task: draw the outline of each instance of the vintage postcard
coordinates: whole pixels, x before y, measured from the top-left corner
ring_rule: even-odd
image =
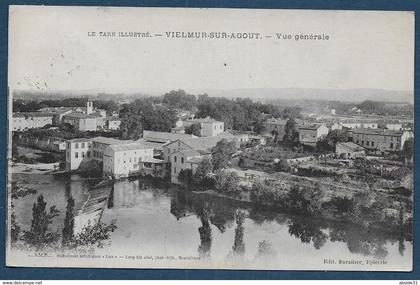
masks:
[[[9,64],[8,85],[9,107],[7,265],[30,267],[162,268],[284,270],[411,271],[413,267],[413,227],[414,55],[414,12],[232,9],[9,6]]]

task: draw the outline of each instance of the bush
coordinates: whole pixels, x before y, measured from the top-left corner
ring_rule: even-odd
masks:
[[[290,172],[291,168],[287,161],[286,160],[282,158],[276,163],[274,163],[274,169],[275,171],[286,172]]]
[[[291,188],[287,196],[286,202],[289,209],[294,212],[306,214],[313,214],[319,212],[321,209],[322,204],[323,192],[320,190],[319,185],[315,185],[315,187],[311,188],[304,188],[295,186]]]

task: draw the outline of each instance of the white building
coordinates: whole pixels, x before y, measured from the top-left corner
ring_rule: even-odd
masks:
[[[211,137],[216,136],[224,132],[224,122],[220,121],[218,121],[209,117],[205,117],[207,118],[195,118],[190,120],[182,121],[182,125],[185,128],[190,126],[194,124],[200,124],[201,129],[200,134],[203,137]],[[177,125],[174,129],[175,130],[179,133],[178,129],[182,126]]]
[[[84,163],[86,163],[92,159],[91,143],[91,139],[83,138],[76,138],[78,139],[67,140],[66,145],[66,161],[65,168],[67,171],[76,170],[80,168]]]
[[[63,116],[62,121],[64,123],[66,123],[72,125],[76,130],[83,131],[96,131],[97,129],[97,117],[93,115],[85,114],[83,113],[73,112]]]
[[[106,120],[105,127],[110,130],[119,130],[120,128],[121,123],[121,119],[119,117],[115,116],[110,116],[112,117],[108,117],[104,120]]]
[[[403,124],[401,123],[387,123],[385,126],[386,129],[392,130],[396,131],[404,129],[403,128]]]
[[[301,144],[310,146],[315,147],[318,141],[324,137],[329,134],[329,129],[323,124],[315,124],[315,125],[299,127],[299,141]]]
[[[12,131],[22,131],[35,128],[39,128],[43,127],[47,125],[52,125],[53,123],[53,115],[49,113],[27,112],[29,113],[13,113],[12,120]]]
[[[127,177],[136,174],[140,174],[140,170],[142,169],[144,160],[149,162],[153,160],[153,147],[140,143],[130,143],[126,144],[109,145],[105,149],[103,155],[103,174],[106,176],[111,176],[115,178]]]

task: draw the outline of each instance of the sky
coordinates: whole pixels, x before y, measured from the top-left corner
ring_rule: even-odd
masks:
[[[64,7],[11,6],[9,18],[9,86],[14,89],[52,91],[57,90],[96,90],[104,92],[134,92],[151,90],[196,89],[296,88],[348,89],[365,88],[410,91],[414,90],[414,14],[409,12],[337,11],[293,10],[195,9]],[[229,39],[189,39],[167,38],[165,33],[174,31],[224,32],[228,34],[242,32],[260,33],[262,38],[257,40]],[[132,38],[88,36],[90,32],[148,32],[153,36],[149,38]],[[294,40],[295,34],[323,34],[329,36],[329,40]],[[293,40],[277,40],[276,33],[291,35]]]

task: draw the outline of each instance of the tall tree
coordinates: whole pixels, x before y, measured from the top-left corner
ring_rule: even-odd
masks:
[[[74,212],[73,214],[75,202],[72,196],[70,196],[67,201],[66,211],[64,223],[64,226],[62,230],[62,246],[66,246],[70,244],[73,238],[74,234]]]
[[[53,220],[59,213],[55,206],[51,206],[48,213],[46,210],[46,203],[42,194],[38,196],[37,200],[34,204],[32,210],[32,217],[31,226],[29,231],[25,231],[23,237],[25,242],[29,245],[33,246],[37,248],[43,248],[57,241],[59,237],[59,233],[51,231],[50,226],[52,224]]]
[[[299,134],[297,126],[294,118],[292,117],[286,122],[285,127],[285,133],[283,138],[283,142],[288,145],[292,146],[296,145],[299,141]]]
[[[213,169],[215,170],[222,169],[230,167],[231,163],[232,156],[235,152],[236,151],[235,142],[232,141],[230,142],[225,139],[220,140],[212,150],[212,159]]]

